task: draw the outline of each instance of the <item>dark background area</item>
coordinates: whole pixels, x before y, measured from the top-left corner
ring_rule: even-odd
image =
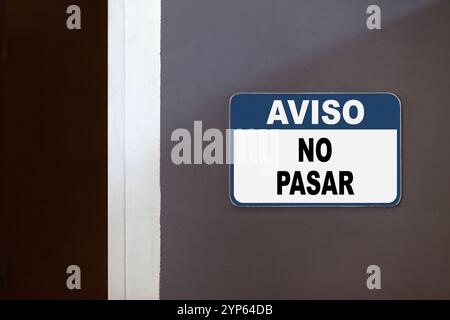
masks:
[[[245,299],[382,298],[450,298],[450,207],[448,181],[450,181],[449,116],[450,1],[407,1],[313,0],[307,1],[275,0],[225,1],[193,0],[186,1],[162,0],[162,131],[161,136],[162,240],[161,299]],[[223,131],[228,127],[228,102],[231,95],[241,91],[262,92],[322,92],[331,91],[354,92],[395,92],[402,101],[402,199],[399,206],[390,208],[234,208],[228,197],[228,166],[177,166],[171,163],[171,132],[178,127],[193,130],[193,120],[202,120],[204,129],[219,128]],[[380,5],[382,12],[382,31],[369,31],[366,27],[366,9],[371,3]],[[373,263],[382,268],[382,291],[369,291],[366,287],[366,268]]]
[[[72,32],[66,28],[66,9],[73,1],[49,0],[44,1],[26,0],[0,0],[1,38],[0,128],[1,132],[0,158],[1,171],[0,210],[0,299],[30,298],[35,299],[73,299],[84,298],[107,299],[107,1],[79,0],[75,3],[82,8],[82,30]],[[81,267],[82,291],[69,291],[66,287],[66,267],[73,264]]]

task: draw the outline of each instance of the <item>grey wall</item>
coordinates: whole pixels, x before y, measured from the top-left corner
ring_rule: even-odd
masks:
[[[365,28],[366,9],[373,1],[346,0],[342,1],[246,0],[213,1],[209,0],[164,0],[162,5],[161,174],[162,202],[161,221],[162,233],[161,298],[293,298],[450,298],[450,203],[449,198],[450,162],[448,117],[450,40],[449,35],[450,1],[375,1],[382,7],[383,27],[382,31],[370,31]],[[403,196],[400,206],[393,208],[235,208],[228,199],[228,166],[176,166],[171,163],[170,153],[174,144],[169,140],[172,130],[182,127],[192,130],[193,120],[203,120],[204,126],[225,129],[228,122],[228,98],[238,91],[390,91],[398,94],[403,104],[402,180]],[[375,292],[365,289],[366,267],[372,263],[382,267],[382,291]]]

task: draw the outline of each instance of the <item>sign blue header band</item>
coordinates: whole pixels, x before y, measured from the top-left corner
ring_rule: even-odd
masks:
[[[400,129],[400,101],[396,95],[391,93],[277,93],[239,93],[230,98],[230,105],[231,129],[396,129]],[[350,100],[358,100],[364,105],[364,118],[360,123],[352,125],[347,123],[342,119],[336,124],[331,125],[324,123],[321,119],[317,124],[313,124],[311,120],[311,101],[318,100],[319,106],[319,120],[323,115],[328,116],[322,110],[322,103],[328,100],[336,100],[340,107],[336,109],[342,114],[342,110],[345,103]],[[285,112],[288,120],[288,124],[284,124],[280,121],[276,121],[272,124],[267,124],[274,100],[281,100],[284,106]],[[310,102],[302,124],[295,124],[288,105],[288,100],[294,100],[298,113],[303,100],[309,100]],[[353,107],[350,111],[350,115],[355,111]]]

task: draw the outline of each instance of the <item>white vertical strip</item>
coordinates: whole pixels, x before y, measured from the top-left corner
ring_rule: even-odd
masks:
[[[108,295],[109,299],[125,299],[125,216],[125,45],[125,0],[108,0],[108,7]]]
[[[126,280],[126,299],[159,299],[160,245],[160,68],[160,28],[161,20],[160,15],[161,5],[160,0],[127,0],[125,10],[125,44],[126,50],[125,57],[126,71],[125,94],[126,117],[125,128],[126,177],[125,184],[125,214],[126,268],[125,272]]]
[[[159,299],[160,249],[160,145],[160,9],[160,0],[109,0],[109,48],[109,112],[109,177],[108,190],[109,194],[108,251],[108,287],[110,299]]]

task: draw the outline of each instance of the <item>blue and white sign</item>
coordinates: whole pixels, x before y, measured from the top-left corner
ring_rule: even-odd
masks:
[[[233,96],[230,101],[231,154],[230,177],[230,196],[233,203],[238,206],[395,206],[400,202],[401,169],[400,162],[401,124],[401,103],[396,95],[388,93],[240,93]]]

